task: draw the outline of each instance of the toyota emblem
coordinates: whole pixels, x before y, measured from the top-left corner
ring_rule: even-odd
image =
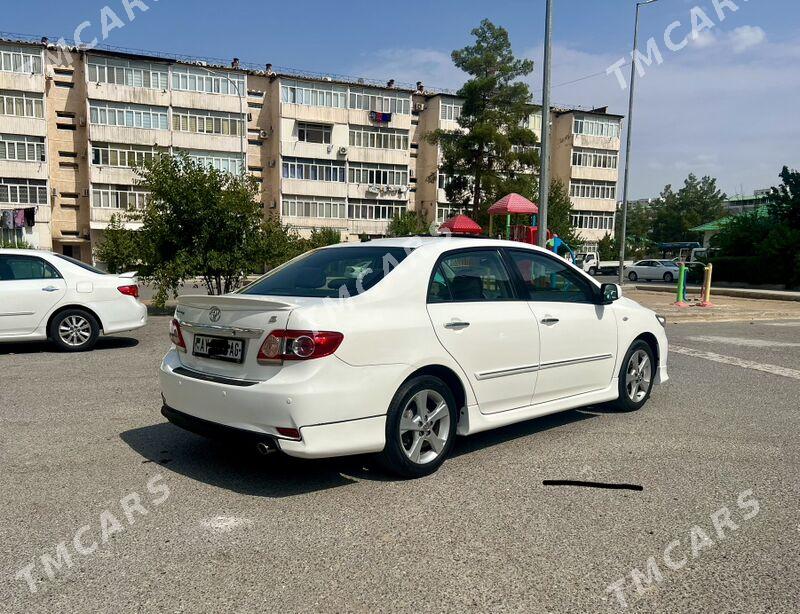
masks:
[[[214,306],[209,309],[209,318],[211,322],[218,322],[221,316],[221,311],[219,307]]]

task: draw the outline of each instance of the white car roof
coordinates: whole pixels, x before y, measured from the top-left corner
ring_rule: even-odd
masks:
[[[0,248],[0,254],[7,255],[20,255],[43,256],[51,255],[54,253],[46,250],[28,249]]]
[[[440,253],[453,249],[477,247],[505,247],[521,249],[529,249],[542,251],[553,254],[548,250],[522,242],[483,238],[477,238],[458,236],[413,236],[409,237],[381,238],[363,242],[343,243],[327,247],[366,247],[375,245],[385,247],[394,247],[415,249],[424,247]]]

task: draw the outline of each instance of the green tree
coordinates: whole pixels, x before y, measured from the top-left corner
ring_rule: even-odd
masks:
[[[261,202],[257,202],[258,184],[254,178],[244,175],[236,175],[211,168],[183,154],[175,156],[165,154],[153,158],[137,169],[139,186],[151,193],[143,210],[128,215],[144,224],[138,234],[142,278],[155,286],[154,304],[163,305],[171,293],[174,297],[180,284],[189,277],[198,276],[203,278],[210,294],[222,294],[238,288],[246,274],[260,267],[265,249]]]
[[[551,181],[548,204],[548,226],[551,231],[556,234],[573,249],[577,249],[582,240],[579,234],[572,225],[571,217],[572,207],[571,202],[564,183],[560,179],[555,179]]]
[[[618,258],[618,252],[617,243],[610,233],[606,233],[598,242],[598,256],[599,260],[613,260]]]
[[[390,222],[388,226],[387,235],[394,237],[411,236],[416,235],[429,234],[429,226],[422,214],[414,211],[404,211],[397,214]]]
[[[536,191],[535,169],[538,165],[538,155],[535,151],[536,135],[525,124],[532,111],[530,103],[531,94],[527,84],[517,80],[533,72],[532,60],[515,58],[506,30],[485,19],[471,33],[475,38],[474,44],[452,52],[452,60],[456,66],[472,77],[456,92],[464,101],[458,121],[459,129],[451,131],[439,129],[426,135],[428,141],[440,147],[443,159],[440,171],[450,178],[445,189],[449,201],[455,205],[472,206],[472,218],[482,224],[486,222],[485,209],[490,202],[513,190],[530,198]],[[428,180],[436,180],[433,174]]]
[[[341,235],[339,231],[331,228],[323,228],[319,229],[315,228],[311,232],[311,236],[302,243],[303,251],[307,251],[309,250],[336,244],[341,243]]]
[[[782,184],[778,187],[772,188],[769,210],[773,217],[793,229],[800,229],[800,172],[796,170],[791,170],[785,165],[779,175],[782,180]]]
[[[110,273],[120,273],[137,269],[140,262],[140,256],[139,237],[136,231],[125,228],[123,215],[114,214],[102,236],[101,240],[94,250],[94,255],[96,259],[104,264]]]
[[[652,238],[654,213],[653,208],[650,204],[639,203],[633,204],[629,203],[626,228],[626,260],[636,260],[655,255],[655,244]],[[614,254],[611,259],[618,259],[619,254],[620,236],[622,229],[622,207],[616,210],[615,219]]]
[[[726,195],[717,188],[716,179],[706,176],[699,180],[694,174],[689,174],[682,187],[676,193],[671,185],[667,185],[653,205],[652,240],[658,243],[663,242],[688,241],[697,238],[687,231],[691,228],[720,218],[726,213],[722,204]]]

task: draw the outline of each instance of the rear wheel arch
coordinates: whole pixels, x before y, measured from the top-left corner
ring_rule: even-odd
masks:
[[[101,319],[95,311],[83,305],[77,304],[69,304],[67,305],[59,306],[48,318],[46,326],[46,330],[49,338],[49,333],[51,325],[56,316],[61,313],[68,310],[79,310],[84,311],[93,317],[97,323],[100,329],[100,332],[103,333],[103,323]]]
[[[433,376],[443,381],[451,391],[455,399],[459,413],[466,407],[466,390],[464,384],[458,374],[450,368],[439,364],[435,364],[420,368],[408,375],[399,386],[401,386],[411,379],[425,375]]]

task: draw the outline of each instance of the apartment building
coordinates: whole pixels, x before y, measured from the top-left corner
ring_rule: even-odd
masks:
[[[438,128],[456,129],[462,102],[452,95],[396,86],[392,79],[384,84],[273,72],[268,64],[264,70],[243,69],[235,59],[229,66],[99,50],[59,49],[47,43],[1,40],[0,45],[0,209],[16,212],[10,228],[2,228],[3,239],[22,241],[92,262],[92,252],[114,213],[142,206],[148,196],[138,187],[132,166],[160,152],[183,152],[216,168],[235,171],[243,167],[259,180],[264,211],[308,235],[315,228],[334,228],[347,240],[384,235],[390,220],[401,210],[419,210],[431,222],[441,222],[455,211],[445,197],[446,177],[439,173],[440,152],[423,135]],[[613,221],[620,118],[601,109],[589,112],[566,110],[553,112],[553,170],[570,187],[577,221],[588,243],[599,239]],[[531,114],[531,127],[541,129],[541,112]]]

